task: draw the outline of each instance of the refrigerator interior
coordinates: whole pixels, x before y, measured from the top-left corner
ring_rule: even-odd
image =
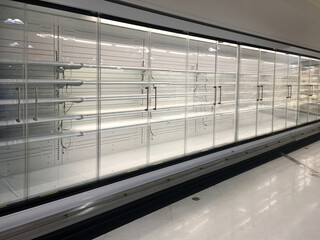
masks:
[[[310,58],[170,32],[89,16],[9,1],[1,1],[0,7],[0,207],[27,199],[44,196],[68,188],[122,174],[198,152],[291,127],[319,119],[319,60]]]

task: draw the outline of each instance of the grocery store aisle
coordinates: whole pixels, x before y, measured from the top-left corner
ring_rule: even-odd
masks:
[[[284,156],[227,180],[191,196],[152,213],[95,239],[98,240],[106,239],[111,240],[176,240],[195,239],[199,240],[226,239],[261,239],[270,240],[301,239],[308,240],[320,238],[319,224],[320,216],[320,140]]]

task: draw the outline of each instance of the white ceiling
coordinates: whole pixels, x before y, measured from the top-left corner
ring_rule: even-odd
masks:
[[[296,45],[320,51],[320,0],[240,0],[154,0],[122,0],[126,2],[184,17],[224,27],[265,37],[290,43]]]

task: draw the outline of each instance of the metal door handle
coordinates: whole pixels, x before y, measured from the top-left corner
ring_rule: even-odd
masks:
[[[147,111],[149,110],[149,87],[145,87],[145,88],[147,91],[147,108],[144,110]]]
[[[153,87],[155,91],[155,107],[152,109],[156,110],[157,108],[157,87],[155,86]]]
[[[290,98],[290,85],[287,85],[287,98],[286,96],[287,99]]]
[[[220,93],[219,100],[218,104],[221,104],[222,98],[222,94],[221,96],[222,91],[222,87],[220,86],[217,87],[220,89]]]
[[[36,88],[33,88],[33,89],[35,93],[35,115],[33,119],[33,120],[37,121],[38,119],[38,88],[34,87]]]
[[[260,101],[264,100],[263,99],[263,85],[261,85],[261,96]]]
[[[217,88],[218,87],[214,86],[214,93],[215,95],[214,100],[214,104],[212,105],[216,105],[217,93]]]
[[[292,85],[288,85],[290,86],[290,99],[292,96]]]
[[[255,100],[259,101],[260,99],[260,87],[261,86],[257,85],[257,99]]]
[[[18,101],[18,118],[15,120],[18,122],[22,121],[21,120],[21,92],[20,87],[19,87],[15,89],[19,92],[17,93]]]

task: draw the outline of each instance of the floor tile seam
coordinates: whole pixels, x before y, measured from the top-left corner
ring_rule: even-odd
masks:
[[[280,152],[281,155],[289,160],[294,163],[300,166],[303,166],[308,169],[313,173],[319,174],[320,176],[320,173],[316,170],[310,167],[298,160],[294,158],[289,155],[282,152]]]

